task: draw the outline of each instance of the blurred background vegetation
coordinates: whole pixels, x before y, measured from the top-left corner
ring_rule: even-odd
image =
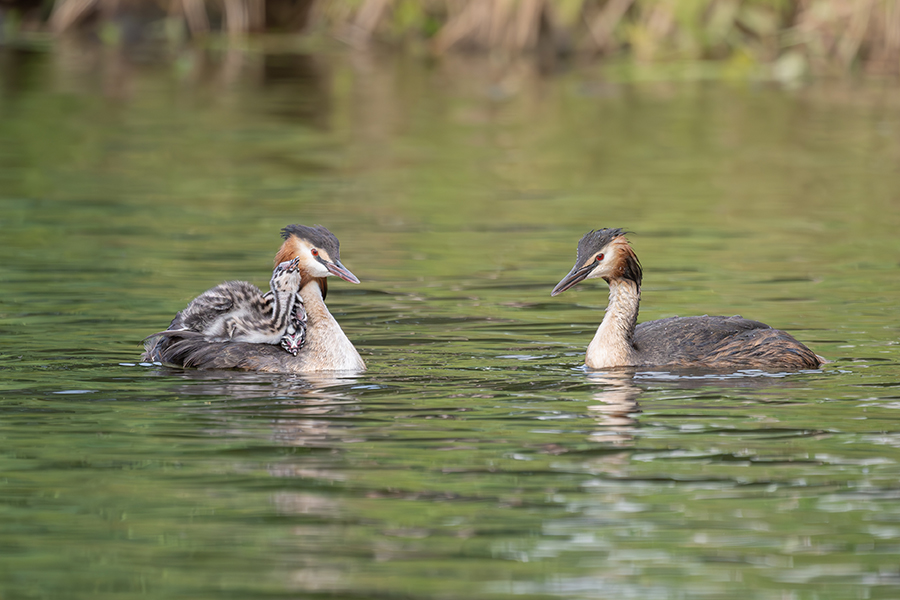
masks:
[[[900,0],[0,0],[0,34],[7,43],[20,37],[77,32],[96,36],[112,44],[158,39],[179,44],[220,34],[239,37],[261,32],[333,36],[355,47],[380,46],[399,47],[427,57],[454,52],[476,52],[508,56],[531,55],[550,62],[563,58],[586,61],[610,56],[644,62],[713,60],[739,68],[766,65],[777,79],[791,79],[810,73],[819,75],[852,72],[900,74]]]

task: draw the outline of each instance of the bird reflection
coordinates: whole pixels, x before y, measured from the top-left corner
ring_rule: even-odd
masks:
[[[589,436],[590,441],[626,445],[633,441],[632,433],[639,421],[634,415],[642,412],[637,400],[644,390],[633,383],[634,372],[628,371],[598,372],[587,372],[587,381],[598,388],[593,395],[593,399],[599,403],[588,406],[589,414],[596,419],[601,428]]]
[[[266,400],[276,398],[285,402],[304,402],[311,399],[333,400],[342,399],[347,402],[357,403],[356,399],[341,392],[341,388],[350,385],[358,378],[357,374],[344,372],[315,372],[298,375],[288,375],[226,370],[183,370],[179,368],[163,366],[157,366],[149,372],[155,375],[182,380],[183,384],[176,385],[170,390],[173,394],[191,396],[223,396],[237,400]]]
[[[167,391],[178,398],[200,397],[209,401],[195,406],[206,416],[216,417],[207,433],[218,436],[237,437],[257,437],[259,418],[264,419],[269,429],[268,438],[279,446],[310,447],[333,449],[351,438],[351,426],[342,424],[341,417],[357,414],[361,409],[358,398],[346,392],[356,379],[348,374],[340,377],[323,373],[317,373],[300,376],[284,376],[228,371],[184,371],[162,367],[157,372],[161,375],[182,380]]]
[[[651,384],[656,390],[663,388],[695,393],[698,399],[711,388],[718,391],[731,390],[741,390],[761,399],[766,397],[765,391],[777,382],[777,391],[782,392],[788,388],[805,386],[809,380],[793,377],[798,373],[769,373],[758,370],[675,369],[663,371],[638,371],[631,369],[618,369],[609,371],[590,371],[585,374],[587,382],[598,387],[592,396],[598,403],[587,407],[590,414],[600,427],[588,437],[591,441],[623,445],[630,444],[639,421],[637,415],[643,412],[637,400],[644,393],[646,384]]]

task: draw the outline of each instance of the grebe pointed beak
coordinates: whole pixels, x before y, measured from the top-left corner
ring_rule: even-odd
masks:
[[[330,273],[341,278],[342,279],[351,283],[359,284],[360,280],[339,262],[333,262],[325,260],[321,260],[323,264]]]
[[[575,266],[555,287],[551,292],[551,296],[555,296],[569,289],[582,281],[592,272],[596,265],[596,264],[592,262],[586,266],[582,267]]]

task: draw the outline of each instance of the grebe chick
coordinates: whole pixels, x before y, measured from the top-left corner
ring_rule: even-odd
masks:
[[[208,290],[190,302],[187,307],[176,315],[168,330],[154,335],[167,336],[178,336],[186,332],[197,334],[209,342],[245,342],[261,344],[286,344],[283,340],[298,318],[295,306],[298,302],[298,293],[301,281],[300,261],[296,258],[276,265],[270,280],[270,291],[265,294],[254,285],[244,281],[232,281],[223,283]],[[289,346],[293,344],[294,331],[291,331]],[[302,314],[302,304],[298,310]]]
[[[275,264],[298,259],[300,278],[294,317],[284,337],[291,336],[291,327],[305,318],[305,335],[296,355],[274,345],[231,341],[223,342],[211,341],[200,336],[167,331],[162,335],[151,336],[145,343],[144,360],[204,369],[236,369],[267,372],[304,373],[319,371],[362,371],[367,368],[359,354],[329,311],[324,301],[327,293],[326,277],[333,275],[352,283],[360,282],[340,261],[340,245],[338,240],[326,227],[318,226],[289,225],[282,230],[284,242],[276,254]]]
[[[290,319],[285,334],[281,339],[280,346],[296,357],[305,341],[307,325],[307,316],[302,304],[302,300],[298,295],[296,299],[294,315]]]
[[[594,369],[624,366],[675,366],[716,368],[815,369],[826,361],[786,332],[737,316],[727,317],[719,316],[673,317],[637,324],[641,292],[642,268],[622,229],[602,229],[584,234],[578,245],[576,264],[551,292],[552,297],[558,295],[586,279],[603,278],[609,285],[609,303],[603,319],[587,349],[585,364]]]

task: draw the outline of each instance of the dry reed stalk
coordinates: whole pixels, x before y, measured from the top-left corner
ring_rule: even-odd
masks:
[[[266,0],[246,0],[248,4],[249,25],[250,31],[260,32],[264,30],[266,23]]]
[[[483,4],[489,11],[489,17],[486,22],[470,21],[471,26],[469,31],[470,37],[475,40],[482,39],[485,44],[488,48],[502,47],[506,41],[504,38],[506,32],[504,27],[509,15],[512,11],[512,0],[493,0]]]
[[[180,0],[180,2],[176,1],[172,6],[178,6],[184,16],[191,34],[196,37],[204,35],[209,32],[210,26],[208,17],[203,0]]]
[[[710,45],[715,45],[721,43],[727,43],[728,35],[734,31],[741,6],[740,0],[718,0],[707,9],[706,32],[710,39]]]
[[[544,9],[544,4],[543,0],[522,0],[516,15],[517,19],[514,28],[515,33],[513,47],[514,50],[519,51],[536,48],[540,31],[541,21]]]
[[[634,2],[634,0],[609,0],[604,6],[595,18],[588,23],[588,32],[594,48],[598,51],[606,51],[610,50],[614,47],[613,32],[622,20],[627,12]]]
[[[366,0],[357,13],[352,25],[352,30],[350,34],[350,41],[355,45],[361,46],[367,43],[381,20],[390,0]]]
[[[885,17],[883,21],[886,29],[885,35],[884,50],[887,55],[892,55],[896,57],[900,52],[900,5],[896,2],[890,2],[885,7]]]
[[[849,67],[856,57],[867,31],[871,12],[873,5],[873,0],[854,0],[851,7],[851,2],[845,2],[845,10],[851,14],[850,23],[845,34],[841,38],[837,50],[838,59],[845,67]]]
[[[884,4],[884,15],[882,19],[872,19],[876,23],[880,23],[881,33],[881,44],[873,54],[870,66],[877,70],[889,72],[897,72],[900,67],[900,3],[895,1]]]
[[[655,40],[661,40],[665,38],[673,28],[674,24],[674,18],[672,8],[669,6],[670,2],[662,2],[653,6],[648,15],[645,21],[647,29],[651,36]]]
[[[900,44],[900,17],[893,17],[882,20],[876,18],[876,2],[886,6],[887,15],[897,10],[897,0],[801,0],[801,9],[798,13],[794,30],[798,41],[805,49],[810,60],[825,69],[829,63],[836,64],[846,70],[856,62],[867,58],[888,63],[896,62]]]
[[[551,0],[469,0],[464,2],[447,2],[447,21],[434,38],[433,48],[436,53],[443,54],[452,47],[464,44],[486,50],[502,48],[515,52],[531,50],[538,45],[542,20],[551,9],[552,4]]]
[[[657,56],[659,47],[663,44],[665,40],[675,28],[675,24],[673,12],[670,6],[671,2],[663,1],[652,5],[641,12],[638,31],[644,34],[632,36],[632,43],[634,52],[637,58],[643,60],[651,60]]]
[[[230,36],[236,36],[241,35],[247,32],[249,27],[249,18],[245,3],[241,0],[224,0],[225,18],[226,28]]]
[[[86,15],[99,6],[100,0],[56,0],[49,21],[50,26],[52,31],[56,33],[62,33],[72,28],[83,19]]]
[[[328,22],[342,24],[351,22],[353,12],[353,8],[350,3],[332,0],[318,0],[313,3],[311,19],[315,22]]]
[[[467,2],[456,15],[451,15],[449,19],[435,36],[432,46],[436,54],[442,54],[465,38],[474,29],[481,23],[489,22],[491,6],[485,2]]]

